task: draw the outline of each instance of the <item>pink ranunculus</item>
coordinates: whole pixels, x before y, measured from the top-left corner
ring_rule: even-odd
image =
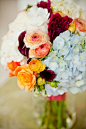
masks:
[[[39,30],[32,30],[28,32],[27,32],[25,36],[24,41],[26,45],[27,48],[34,49],[39,47],[39,45],[43,44],[45,42],[49,41],[49,37],[48,34],[45,33]]]

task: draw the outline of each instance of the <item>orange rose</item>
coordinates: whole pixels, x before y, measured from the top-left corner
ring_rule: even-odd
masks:
[[[32,71],[29,69],[27,65],[21,65],[23,66],[18,66],[15,71],[15,75],[17,76],[17,83],[18,85],[22,90],[25,86],[25,88],[26,93],[29,89],[32,93],[32,90],[36,82],[36,74]]]
[[[36,59],[34,59],[30,61],[28,65],[29,69],[33,71],[38,72],[38,73],[44,70],[45,68],[45,64],[42,64],[42,62]]]
[[[7,64],[9,69],[10,69],[11,73],[10,71],[9,76],[10,77],[14,76],[15,68],[16,70],[17,66],[20,66],[20,63],[19,62],[15,62],[13,61]]]

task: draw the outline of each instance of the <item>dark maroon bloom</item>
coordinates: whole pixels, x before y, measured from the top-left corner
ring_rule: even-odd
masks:
[[[28,59],[29,54],[28,56],[29,50],[29,48],[26,48],[24,41],[23,43],[24,36],[25,38],[26,31],[25,31],[21,33],[18,38],[19,44],[18,49],[22,55],[26,56]]]
[[[67,16],[62,17],[59,13],[55,13],[57,14],[52,14],[50,18],[50,20],[48,24],[48,34],[50,38],[50,40],[53,44],[53,40],[58,36],[59,36],[59,34],[67,30],[68,30],[70,24],[73,20],[73,19]]]
[[[53,80],[56,76],[57,75],[53,72],[55,71],[49,70],[44,70],[44,71],[40,73],[40,76],[45,79],[45,80],[50,82],[53,81]]]
[[[50,8],[51,6],[51,2],[52,1],[48,0],[48,2],[41,1],[41,2],[37,4],[38,7],[47,8],[49,13],[52,14],[52,9]]]

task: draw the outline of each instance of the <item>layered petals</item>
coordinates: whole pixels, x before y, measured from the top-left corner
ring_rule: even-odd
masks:
[[[37,48],[40,44],[42,44],[47,41],[49,41],[49,38],[47,34],[39,30],[32,30],[28,32],[27,32],[25,36],[24,41],[27,47],[28,48],[33,49]]]
[[[30,49],[29,54],[30,58],[34,57],[41,58],[45,56],[49,53],[51,45],[51,44],[46,42],[46,43],[40,45],[38,48],[34,49]]]
[[[16,70],[17,66],[20,66],[20,62],[16,62],[12,61],[13,62],[10,62],[7,64],[10,71],[9,76],[10,77],[14,76],[15,68]]]
[[[29,69],[31,70],[39,73],[45,69],[45,65],[43,64],[42,63],[42,62],[36,59],[34,59],[30,61],[28,65]]]
[[[32,90],[36,82],[36,74],[32,71],[29,69],[27,65],[21,65],[23,66],[18,66],[15,71],[15,75],[17,76],[17,82],[18,86],[22,89],[25,88],[26,93],[29,89],[32,93]]]

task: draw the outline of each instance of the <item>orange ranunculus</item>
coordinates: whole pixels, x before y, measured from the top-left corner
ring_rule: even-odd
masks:
[[[26,93],[29,89],[32,93],[32,90],[36,82],[36,73],[35,73],[29,69],[27,65],[21,65],[23,66],[18,66],[15,71],[15,75],[17,76],[17,82],[18,86],[22,89],[25,88]]]
[[[27,47],[31,48],[29,49],[34,49],[38,47],[38,46],[44,42],[49,41],[49,37],[48,34],[45,33],[39,30],[32,30],[28,32],[27,32],[25,36],[24,41]]]
[[[10,69],[11,73],[10,71],[9,76],[10,77],[14,76],[15,68],[16,70],[17,66],[20,66],[20,62],[15,62],[13,61],[7,64],[9,69]]]
[[[80,18],[76,18],[74,21],[76,29],[79,31],[84,32],[86,32],[86,20]]]
[[[47,42],[45,43],[40,45],[38,48],[34,49],[30,49],[29,54],[30,59],[31,58],[34,57],[41,58],[45,56],[49,53],[51,45],[51,44]]]
[[[45,69],[45,64],[42,64],[42,62],[36,59],[34,59],[30,61],[28,65],[29,69],[31,70],[39,73]]]

